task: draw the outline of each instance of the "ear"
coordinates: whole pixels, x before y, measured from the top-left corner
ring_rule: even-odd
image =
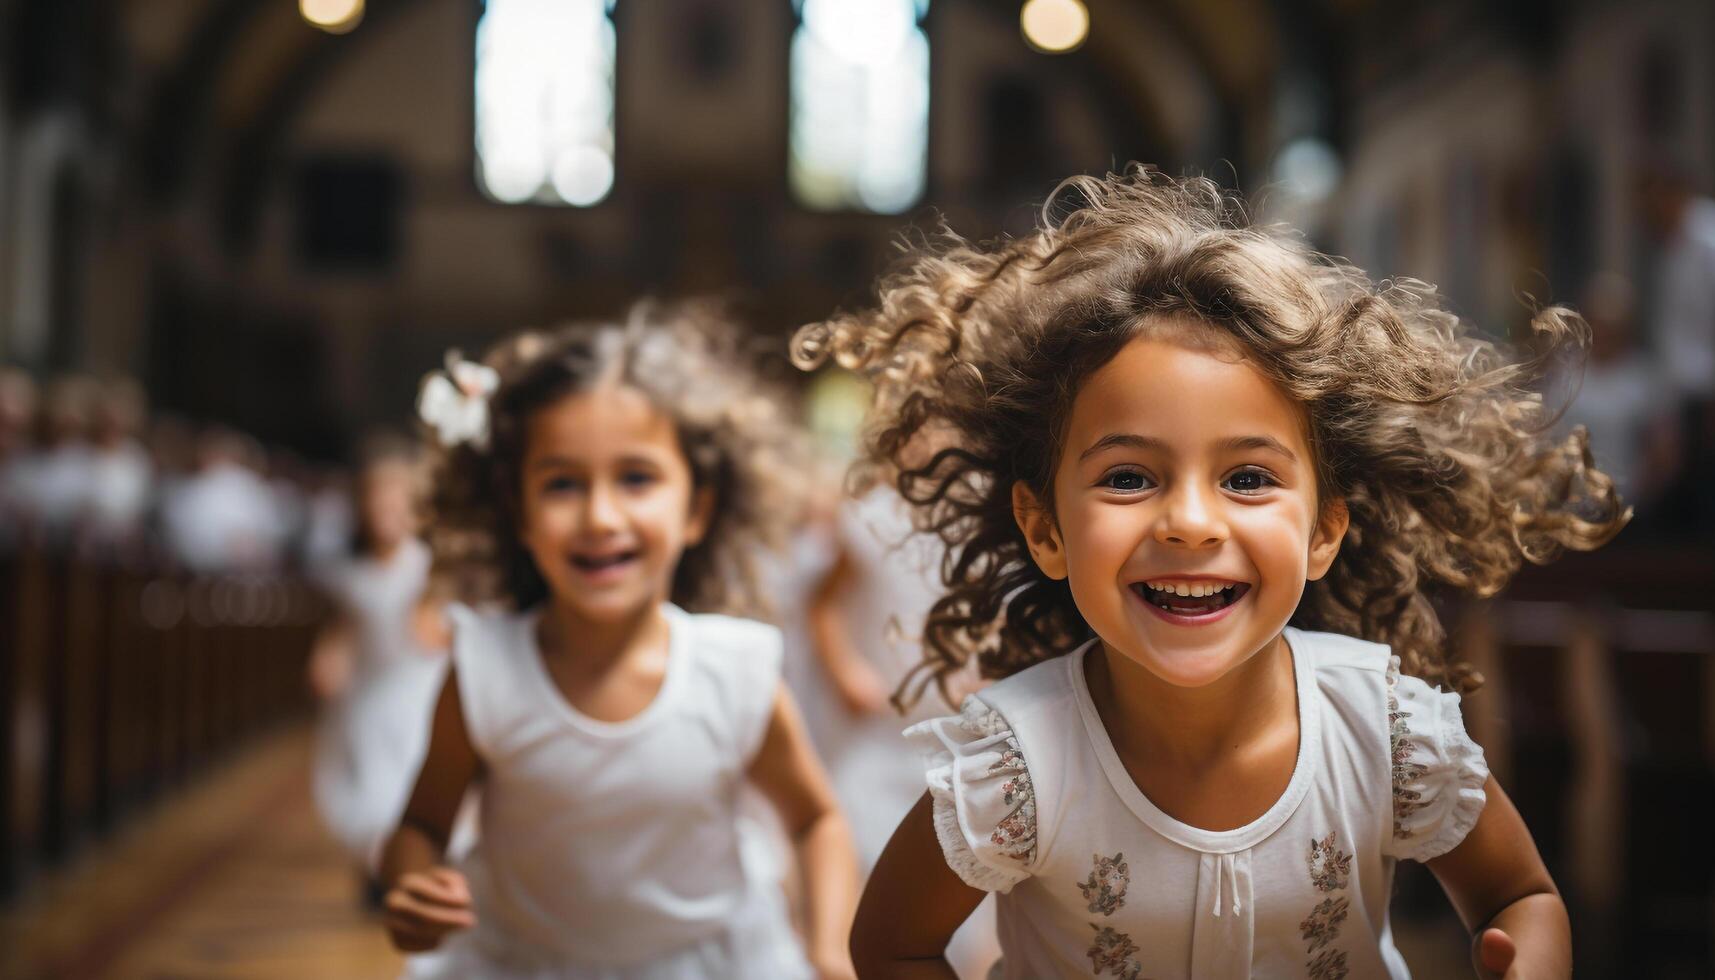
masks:
[[[1012,488],[1012,503],[1015,520],[1024,535],[1034,561],[1041,571],[1051,579],[1060,580],[1067,578],[1067,564],[1063,543],[1051,515],[1024,481],[1016,481]]]
[[[702,543],[711,525],[716,501],[716,494],[713,487],[703,486],[693,491],[685,538],[686,548],[694,547]]]
[[[1349,524],[1349,512],[1344,500],[1340,498],[1333,498],[1324,503],[1311,537],[1309,552],[1308,579],[1312,581],[1319,580],[1325,576],[1336,558]]]

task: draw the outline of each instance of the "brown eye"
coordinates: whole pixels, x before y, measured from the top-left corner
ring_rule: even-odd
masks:
[[[1101,485],[1114,490],[1127,493],[1132,493],[1147,489],[1152,485],[1147,476],[1139,470],[1116,470],[1107,474],[1101,481]]]
[[[1224,485],[1232,491],[1243,494],[1252,494],[1261,493],[1276,483],[1266,472],[1259,469],[1243,469],[1232,474],[1224,481]]]

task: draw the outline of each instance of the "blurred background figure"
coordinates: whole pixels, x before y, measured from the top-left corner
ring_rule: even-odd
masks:
[[[221,427],[211,427],[196,438],[195,469],[166,489],[161,504],[162,531],[167,552],[187,569],[204,573],[275,568],[282,558],[285,535],[290,525],[290,514],[280,509],[278,496],[257,470],[261,447],[235,432]]]
[[[452,347],[474,352],[520,326],[617,315],[637,296],[721,293],[774,358],[795,326],[864,302],[902,234],[931,234],[939,218],[979,239],[1028,228],[1060,179],[1136,160],[1208,174],[1377,276],[1422,279],[1495,338],[1522,341],[1531,305],[1569,300],[1587,309],[1594,338],[1584,378],[1545,377],[1544,399],[1595,433],[1595,454],[1624,479],[1638,517],[1609,550],[1524,574],[1500,597],[1447,609],[1455,638],[1490,680],[1465,708],[1573,905],[1580,975],[1715,976],[1715,844],[1702,827],[1715,804],[1715,463],[1712,232],[1715,203],[1715,7],[1704,0],[1546,3],[1201,0],[0,0],[0,894],[0,936],[25,975],[393,976],[401,964],[350,898],[353,855],[320,822],[310,776],[322,737],[305,679],[314,639],[337,612],[314,569],[353,567],[364,432],[408,422],[419,379]],[[819,489],[775,589],[808,722],[828,756],[853,762],[841,791],[856,816],[907,788],[864,762],[904,720],[871,713],[910,659],[911,621],[936,585],[885,547],[885,497],[845,501],[837,461],[804,479]],[[1406,872],[1396,925],[1406,958],[1423,977],[1464,971],[1463,930],[1443,900]],[[72,867],[124,868],[132,899],[77,886]],[[901,615],[900,643],[887,643],[883,606]]]
[[[1715,476],[1715,201],[1701,193],[1694,171],[1669,159],[1657,159],[1646,164],[1639,182],[1640,213],[1659,250],[1656,260],[1654,337],[1668,396],[1677,403],[1681,417],[1682,457],[1686,464],[1664,505],[1669,521],[1683,524],[1707,544],[1715,541],[1715,512],[1708,481]]]
[[[891,700],[921,660],[920,636],[929,608],[940,595],[940,563],[944,552],[935,538],[915,533],[908,508],[891,482],[878,483],[854,499],[844,501],[837,513],[834,558],[809,600],[808,616],[814,653],[837,703],[823,720],[822,752],[852,830],[862,867],[867,874],[907,812],[924,793],[922,766],[901,733],[908,725],[947,713],[949,708],[933,685],[916,693],[918,700],[902,713]],[[999,956],[992,897],[958,930],[948,950],[948,958],[961,977],[980,980]],[[956,685],[950,693],[955,703],[976,686],[974,671],[963,689]]]
[[[1637,330],[1634,292],[1628,281],[1615,273],[1599,273],[1584,292],[1578,307],[1590,325],[1591,339],[1587,360],[1562,366],[1562,381],[1573,388],[1574,395],[1562,418],[1561,431],[1580,424],[1589,431],[1599,466],[1612,475],[1628,502],[1648,514],[1670,481],[1676,478],[1679,461],[1679,414],[1672,400],[1662,398],[1659,361]]]
[[[349,475],[340,468],[324,464],[309,466],[304,491],[306,499],[302,539],[302,562],[307,566],[316,566],[337,558],[348,550],[354,533],[355,511]]]
[[[35,384],[27,373],[9,367],[0,369],[0,546],[12,546],[23,532],[27,471],[25,463],[33,444],[37,393]]]
[[[95,459],[88,439],[95,391],[91,383],[81,378],[62,377],[53,382],[47,390],[34,445],[22,455],[13,474],[14,494],[25,521],[47,540],[61,546],[69,540],[75,525],[90,505]]]
[[[146,423],[146,397],[135,381],[121,380],[103,384],[94,397],[91,473],[85,533],[91,547],[134,551],[141,546],[145,523],[154,500],[153,462],[138,438]]]
[[[436,614],[423,606],[430,564],[429,548],[417,535],[423,475],[413,452],[401,441],[378,438],[371,442],[357,476],[353,505],[357,523],[347,554],[329,559],[312,572],[334,602],[335,616],[318,637],[309,664],[309,683],[323,705],[314,781],[317,803],[323,820],[367,879],[373,881],[380,847],[396,826],[426,752],[430,715],[447,668],[446,648],[434,649],[423,622]]]

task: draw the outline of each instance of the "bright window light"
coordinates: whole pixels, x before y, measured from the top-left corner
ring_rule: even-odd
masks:
[[[798,0],[800,20],[790,51],[791,88],[788,174],[792,192],[800,203],[818,210],[857,210],[881,213],[901,213],[921,199],[926,181],[929,93],[929,44],[921,25],[929,0]]]
[[[487,0],[476,29],[475,142],[479,186],[492,198],[503,203],[594,205],[607,197],[614,180],[614,118],[615,34],[611,16],[612,0]]]

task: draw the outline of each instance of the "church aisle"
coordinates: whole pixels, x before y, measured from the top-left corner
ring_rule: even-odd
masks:
[[[160,802],[109,841],[97,845],[68,868],[37,883],[12,906],[0,911],[0,947],[8,951],[0,965],[3,980],[167,977],[200,980],[297,980],[304,977],[385,978],[396,976],[401,965],[378,924],[359,906],[357,878],[315,817],[308,776],[313,735],[306,724],[261,740],[183,791]]]

